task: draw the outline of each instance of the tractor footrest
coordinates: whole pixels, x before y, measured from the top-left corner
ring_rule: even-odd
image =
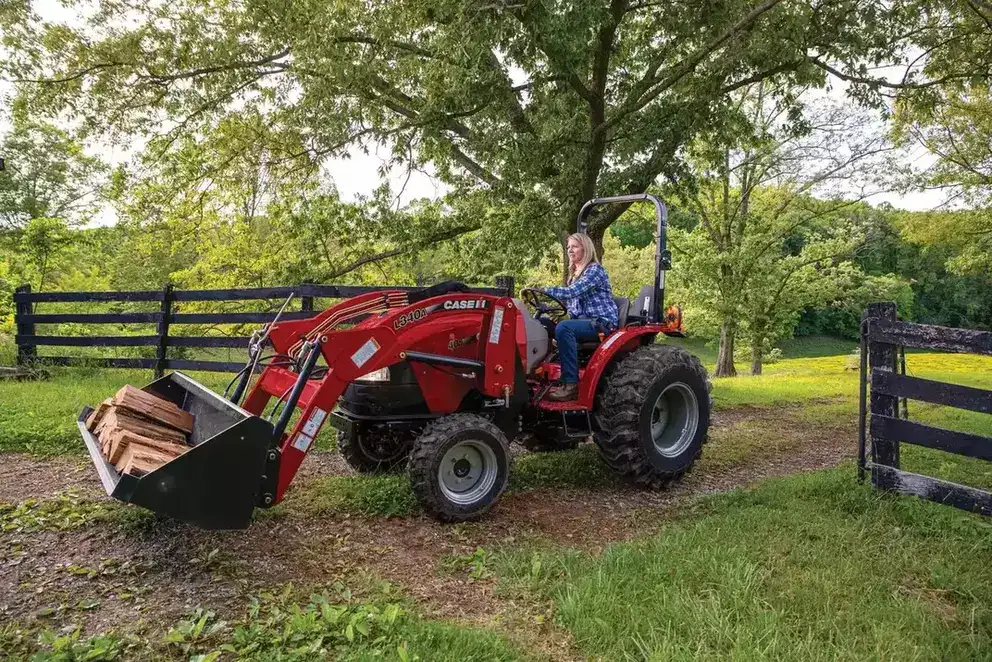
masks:
[[[593,434],[591,417],[589,410],[574,410],[570,411],[562,411],[563,432],[566,437],[573,438],[577,437],[584,438]]]

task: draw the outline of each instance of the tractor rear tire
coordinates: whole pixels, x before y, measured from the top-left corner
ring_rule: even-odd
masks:
[[[395,472],[403,469],[408,461],[410,446],[409,442],[399,442],[394,438],[388,438],[379,430],[367,430],[350,434],[339,430],[337,436],[337,446],[340,453],[350,467],[361,473],[376,474]]]
[[[479,518],[495,505],[506,488],[511,466],[508,441],[502,431],[486,418],[473,414],[452,414],[437,420],[428,426],[414,443],[409,462],[408,471],[412,488],[424,510],[433,517],[444,522],[460,522]]]
[[[611,373],[597,400],[596,413],[597,430],[594,437],[602,458],[610,468],[637,486],[653,489],[666,488],[688,471],[700,456],[709,431],[711,410],[710,387],[706,371],[698,359],[683,349],[667,345],[649,345],[635,351],[621,361]]]

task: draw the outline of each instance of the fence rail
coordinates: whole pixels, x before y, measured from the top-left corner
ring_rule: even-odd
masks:
[[[158,377],[169,369],[176,369],[235,372],[243,368],[243,363],[169,358],[169,347],[196,348],[247,348],[248,337],[170,335],[171,325],[268,323],[275,318],[277,312],[250,312],[186,313],[181,311],[183,303],[284,299],[292,294],[300,300],[299,310],[283,312],[282,319],[293,320],[312,317],[316,311],[315,298],[340,299],[378,291],[414,291],[422,288],[407,286],[366,286],[304,284],[294,287],[193,290],[176,290],[170,285],[155,291],[87,292],[32,292],[29,285],[18,287],[14,292],[17,357],[18,366],[42,361],[51,365],[76,365],[84,362],[109,367],[154,369]],[[37,325],[62,323],[103,324],[156,324],[156,334],[136,336],[104,335],[72,336],[41,334],[37,332]],[[159,304],[158,312],[120,313],[35,313],[35,306],[40,303],[95,303],[100,302],[150,302]],[[157,347],[155,358],[133,358],[50,356],[38,357],[39,346],[85,347]],[[507,276],[496,277],[495,287],[474,287],[473,292],[501,295],[514,295],[514,278]]]
[[[866,441],[871,440],[871,481],[876,488],[920,497],[984,515],[992,515],[992,493],[934,478],[900,470],[899,445],[905,443],[931,448],[958,455],[992,461],[992,438],[918,423],[899,416],[898,404],[900,399],[909,399],[983,413],[992,413],[992,391],[896,374],[896,351],[906,346],[942,351],[992,355],[992,333],[896,321],[896,304],[870,304],[862,320],[862,353],[867,352],[867,363],[863,357],[861,367],[861,421],[859,445],[859,473],[862,477],[868,465],[865,452]],[[866,409],[870,412],[870,431],[866,431],[864,424]],[[866,396],[866,383],[871,385],[870,397]]]

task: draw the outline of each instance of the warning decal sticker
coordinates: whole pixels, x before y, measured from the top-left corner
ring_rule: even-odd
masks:
[[[351,359],[356,367],[361,368],[380,349],[380,345],[376,342],[374,338],[371,338],[366,342],[352,355]]]
[[[326,411],[316,407],[311,414],[303,429],[303,432],[310,436],[315,437],[317,434],[326,416]]]
[[[301,432],[296,437],[293,443],[293,447],[302,452],[306,452],[313,440],[313,438]]]
[[[494,312],[489,337],[489,342],[493,344],[498,343],[501,335],[502,326],[504,314],[504,309],[501,307],[497,307]]]

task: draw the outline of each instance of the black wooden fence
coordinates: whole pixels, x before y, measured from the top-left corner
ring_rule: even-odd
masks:
[[[108,367],[154,369],[158,377],[167,369],[236,372],[245,367],[243,362],[174,359],[168,356],[170,347],[201,348],[247,348],[248,337],[170,335],[170,326],[181,324],[263,324],[274,319],[276,312],[205,312],[185,313],[181,311],[183,302],[266,300],[283,300],[292,293],[300,300],[299,310],[285,310],[281,319],[291,320],[312,317],[315,313],[314,301],[318,298],[340,299],[385,289],[411,291],[419,288],[395,286],[382,287],[306,284],[293,287],[209,290],[178,290],[169,285],[158,291],[91,292],[55,292],[33,293],[28,285],[18,287],[14,293],[17,355],[18,366],[42,362],[48,365],[75,365],[83,363]],[[62,323],[103,324],[157,324],[155,335],[116,335],[84,336],[44,335],[37,333],[37,325]],[[69,313],[37,314],[34,305],[41,303],[90,303],[95,302],[158,302],[160,311],[129,313]],[[53,356],[38,356],[38,346],[111,347],[155,347],[155,358],[129,358]],[[472,291],[500,295],[514,292],[513,277],[497,277],[495,287],[472,288]]]
[[[992,460],[992,438],[930,426],[907,420],[899,415],[898,402],[904,398],[973,411],[992,414],[992,391],[945,383],[897,374],[896,360],[899,348],[910,347],[943,351],[992,355],[992,333],[926,325],[897,321],[895,304],[870,304],[862,319],[861,408],[859,451],[859,476],[863,479],[865,470],[870,466],[872,484],[877,488],[916,496],[985,515],[992,515],[992,493],[900,470],[900,442],[923,446],[969,457]],[[870,441],[871,463],[866,462],[865,452],[866,436]],[[866,431],[866,406],[869,411],[870,430]],[[866,387],[870,384],[870,398],[866,398]]]

